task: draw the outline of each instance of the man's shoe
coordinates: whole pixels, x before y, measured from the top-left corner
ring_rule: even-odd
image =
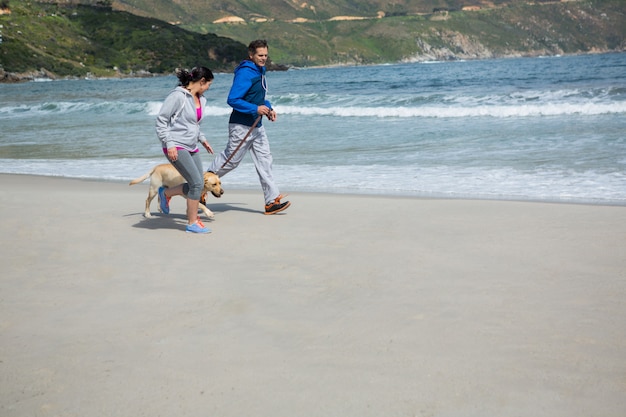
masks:
[[[161,186],[158,190],[159,202],[161,211],[165,214],[169,214],[169,200],[165,195],[165,187]]]
[[[191,225],[187,225],[186,228],[186,232],[189,233],[195,233],[204,234],[209,233],[212,231],[211,230],[203,225],[202,222],[198,221],[197,222]]]
[[[265,215],[270,215],[278,213],[285,210],[286,209],[290,206],[290,202],[286,201],[282,203],[280,201],[283,196],[279,195],[274,201],[270,203],[265,206]]]

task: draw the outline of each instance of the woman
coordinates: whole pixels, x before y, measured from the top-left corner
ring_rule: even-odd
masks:
[[[182,69],[176,69],[176,75],[179,80],[179,84],[165,99],[156,120],[156,132],[163,146],[163,151],[167,158],[184,178],[188,182],[172,188],[160,187],[159,192],[160,207],[163,213],[169,214],[169,200],[172,196],[183,195],[187,198],[187,214],[188,224],[185,231],[192,233],[209,233],[210,229],[204,226],[198,218],[198,207],[204,183],[202,162],[199,151],[198,142],[212,155],[213,150],[200,129],[200,124],[207,99],[202,96],[209,88],[214,78],[211,70],[205,67],[196,67],[189,71]]]

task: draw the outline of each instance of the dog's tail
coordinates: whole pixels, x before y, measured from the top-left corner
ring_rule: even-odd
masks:
[[[129,186],[131,186],[140,183],[144,181],[152,175],[155,169],[154,167],[152,170],[140,177],[132,180],[131,182],[130,180]]]

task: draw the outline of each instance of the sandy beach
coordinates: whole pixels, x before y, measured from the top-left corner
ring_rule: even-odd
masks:
[[[216,218],[204,223],[214,231],[208,235],[185,234],[184,199],[173,198],[170,216],[160,215],[153,200],[151,220],[142,216],[148,185],[15,175],[0,175],[1,257],[0,302],[0,415],[4,417],[63,416],[375,417],[410,416],[508,416],[621,417],[626,415],[626,207],[501,201],[448,200],[298,193],[289,194],[293,206],[280,215],[262,215],[262,191],[226,191],[222,198],[207,201]]]

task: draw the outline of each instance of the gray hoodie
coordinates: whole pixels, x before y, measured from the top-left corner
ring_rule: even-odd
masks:
[[[164,148],[181,147],[187,150],[192,151],[196,150],[198,142],[206,142],[206,138],[200,129],[200,122],[204,119],[204,115],[198,122],[194,99],[191,93],[182,86],[178,86],[167,96],[163,103],[156,120],[156,133]],[[200,97],[201,106],[203,113],[206,106],[206,98]]]

